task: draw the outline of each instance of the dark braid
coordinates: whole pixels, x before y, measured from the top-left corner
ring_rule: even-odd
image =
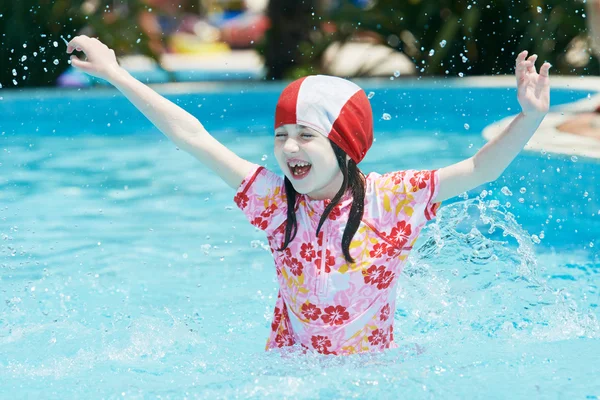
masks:
[[[352,193],[353,198],[349,218],[343,233],[342,242],[342,248],[344,256],[347,262],[351,263],[355,262],[350,255],[349,247],[353,237],[360,225],[364,212],[365,184],[365,177],[353,160],[346,162],[346,153],[335,144],[331,142],[338,164],[343,176],[342,186],[330,203],[325,209],[320,219],[316,233],[318,235],[322,226],[332,210],[339,202],[349,187]],[[291,183],[286,176],[285,181],[285,187],[287,199],[287,219],[284,243],[279,251],[285,250],[291,241],[295,238],[297,231],[297,222],[295,212],[296,192]]]

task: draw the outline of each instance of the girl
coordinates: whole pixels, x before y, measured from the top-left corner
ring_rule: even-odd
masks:
[[[238,157],[211,136],[197,119],[133,78],[117,64],[114,52],[96,39],[78,35],[67,45],[68,54],[75,49],[85,52],[87,62],[71,56],[72,64],[91,75],[107,80],[123,93],[149,120],[178,146],[189,152],[222,178],[236,192],[234,200],[253,225],[266,232],[275,261],[279,290],[267,349],[296,345],[325,354],[349,354],[395,347],[393,329],[396,293],[395,285],[413,245],[426,222],[434,217],[441,201],[496,179],[517,155],[542,121],[549,108],[549,64],[544,62],[538,74],[535,68],[536,55],[529,56],[524,50],[516,59],[518,98],[522,111],[501,135],[488,143],[472,157],[451,166],[431,171],[399,171],[381,175],[372,172],[366,176],[357,168],[373,142],[373,120],[368,99],[359,87],[344,79],[325,76],[310,76],[291,83],[282,93],[276,107],[274,149],[276,158],[285,178]]]

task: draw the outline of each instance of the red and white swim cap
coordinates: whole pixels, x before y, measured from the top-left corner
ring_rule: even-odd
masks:
[[[370,103],[364,91],[357,85],[347,80],[331,76],[318,75],[305,77],[297,80],[288,85],[281,94],[277,104],[275,118],[275,129],[286,124],[297,124],[310,127],[328,138],[336,144],[358,164],[363,159],[373,142],[373,121]]]

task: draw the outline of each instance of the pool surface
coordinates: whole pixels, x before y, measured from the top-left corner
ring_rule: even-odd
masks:
[[[395,332],[400,348],[376,354],[341,357],[264,351],[277,290],[275,272],[265,236],[250,225],[233,202],[233,191],[185,152],[179,151],[144,119],[122,96],[111,90],[16,93],[0,89],[0,388],[3,398],[205,398],[209,399],[360,398],[527,399],[531,398],[600,399],[600,253],[600,162],[541,153],[522,153],[500,179],[446,203],[424,231],[398,284]],[[452,81],[413,83],[362,82],[367,92],[371,92],[377,140],[360,168],[380,172],[411,168],[438,168],[471,156],[483,143],[480,132],[488,124],[519,111],[514,88],[473,88],[453,85]],[[217,139],[245,158],[280,172],[272,154],[272,117],[280,85],[247,84],[186,94],[182,85],[167,96],[197,116]],[[553,106],[585,97],[589,93],[558,88],[551,93]]]

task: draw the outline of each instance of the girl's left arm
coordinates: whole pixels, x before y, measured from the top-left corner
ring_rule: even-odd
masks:
[[[472,157],[455,164],[439,169],[439,186],[438,193],[432,202],[439,202],[451,198],[485,183],[496,180],[525,146],[543,120],[549,108],[549,77],[548,72],[551,66],[547,61],[542,66],[538,74],[535,68],[536,54],[527,58],[527,51],[522,51],[516,59],[516,71],[518,98],[522,111],[499,136],[491,140]]]

